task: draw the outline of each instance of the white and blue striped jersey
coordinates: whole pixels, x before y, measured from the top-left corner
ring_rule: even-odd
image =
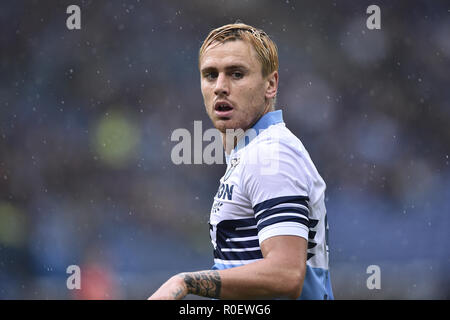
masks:
[[[227,171],[221,179],[219,188],[215,196],[210,215],[210,235],[214,250],[214,269],[226,269],[251,263],[263,258],[260,245],[265,240],[273,236],[286,235],[300,236],[308,240],[307,269],[300,299],[333,299],[328,267],[328,250],[327,239],[328,227],[324,202],[325,184],[300,140],[284,125],[281,109],[266,114],[251,128],[227,157]],[[252,134],[247,135],[251,130]]]

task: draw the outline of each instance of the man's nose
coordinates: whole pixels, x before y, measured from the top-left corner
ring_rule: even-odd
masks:
[[[214,92],[217,95],[225,95],[225,96],[229,95],[229,85],[228,80],[225,74],[221,73],[220,73],[217,78],[216,84]]]

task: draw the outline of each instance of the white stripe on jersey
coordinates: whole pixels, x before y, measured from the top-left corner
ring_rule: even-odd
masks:
[[[253,226],[241,227],[236,227],[235,229],[236,231],[245,230],[257,229],[257,226],[255,225],[251,225]]]
[[[261,250],[259,246],[258,247],[244,248],[222,248],[221,251],[224,252],[241,252],[252,251]]]
[[[304,214],[290,213],[281,213],[277,214],[274,214],[262,219],[258,221],[257,226],[258,226],[265,221],[266,221],[273,218],[283,216],[295,216],[300,217],[304,219],[308,220],[307,216],[303,215]]]
[[[279,204],[269,208],[263,209],[259,211],[255,214],[255,218],[256,218],[261,214],[268,210],[280,208],[289,207],[294,207],[302,209],[309,213],[309,209],[305,206],[301,204],[291,203],[282,203],[280,204]]]
[[[252,240],[258,240],[258,236],[251,236],[249,237],[232,238],[230,238],[226,239],[226,242],[238,242]],[[255,228],[256,230],[256,225]],[[236,230],[238,229],[237,227]]]

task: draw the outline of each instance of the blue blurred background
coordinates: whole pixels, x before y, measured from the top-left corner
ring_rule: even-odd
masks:
[[[203,121],[203,130],[213,127],[204,110],[197,66],[198,49],[211,28],[239,20],[265,30],[279,46],[280,82],[277,107],[282,109],[287,126],[302,140],[328,186],[326,202],[330,227],[330,269],[336,299],[450,299],[449,215],[450,211],[450,5],[448,1],[318,1],[150,1],[21,1],[2,1],[0,5],[0,299],[145,299],[174,273],[211,268],[213,258],[207,223],[212,200],[226,165],[173,165],[171,133],[179,127],[193,132],[193,121]],[[66,267],[79,264],[82,275],[81,290],[66,289]],[[67,7],[72,3],[81,7],[81,30],[66,29]],[[366,8],[373,3],[381,7],[381,30],[368,30]],[[368,265],[378,265],[381,270],[381,289],[369,290],[366,285]]]

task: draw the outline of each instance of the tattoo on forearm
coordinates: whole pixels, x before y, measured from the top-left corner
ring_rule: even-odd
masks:
[[[205,271],[189,273],[182,273],[181,276],[184,280],[187,286],[189,293],[201,296],[213,298],[219,298],[221,289],[221,279],[219,274],[220,273],[214,270],[209,271]]]
[[[172,294],[172,295],[174,299],[179,299],[182,295],[183,291],[180,287],[177,291]]]

